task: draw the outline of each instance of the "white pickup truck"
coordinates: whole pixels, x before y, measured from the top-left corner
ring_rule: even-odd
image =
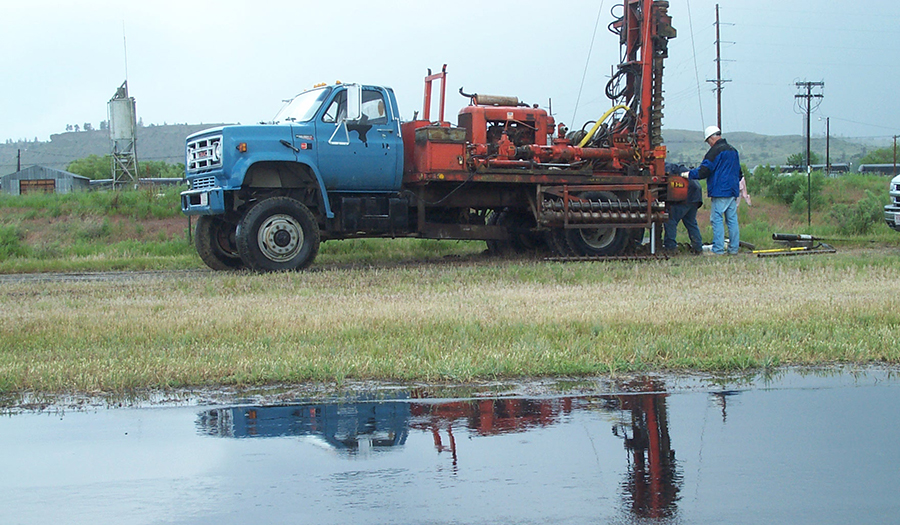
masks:
[[[891,203],[884,208],[885,216],[885,220],[888,226],[895,230],[900,231],[900,175],[891,180],[889,188]]]

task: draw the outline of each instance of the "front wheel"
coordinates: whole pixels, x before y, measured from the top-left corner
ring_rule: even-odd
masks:
[[[259,202],[248,211],[238,224],[236,236],[238,251],[243,262],[251,269],[262,272],[270,271],[299,270],[308,267],[317,255],[320,242],[320,232],[315,218],[308,208],[297,200],[286,197],[273,197]]]

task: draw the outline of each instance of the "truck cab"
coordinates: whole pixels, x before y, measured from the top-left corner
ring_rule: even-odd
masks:
[[[399,191],[403,175],[403,147],[398,106],[391,88],[354,84],[337,84],[330,86],[318,86],[291,99],[269,124],[225,126],[202,131],[186,139],[186,177],[190,189],[182,193],[182,211],[187,215],[199,216],[195,243],[204,262],[214,269],[232,269],[248,264],[256,270],[298,269],[309,263],[317,251],[321,231],[340,230],[340,224],[330,224],[345,197],[353,199],[352,194],[362,192],[389,206],[389,195]],[[268,220],[270,213],[257,210],[259,224],[243,224],[251,209],[275,196],[291,210],[279,206],[281,220]]]

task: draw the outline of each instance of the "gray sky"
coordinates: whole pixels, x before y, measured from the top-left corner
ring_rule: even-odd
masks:
[[[447,119],[455,122],[457,110],[468,102],[456,90],[513,96],[546,107],[550,99],[556,119],[574,128],[600,116],[611,104],[602,93],[613,64],[618,63],[618,39],[607,30],[615,2],[608,0],[570,0],[565,2],[485,0],[300,1],[203,1],[141,0],[119,1],[2,0],[3,29],[0,33],[0,139],[48,140],[51,134],[64,132],[67,124],[98,124],[107,118],[107,102],[127,75],[129,86],[144,124],[231,122],[251,123],[272,118],[284,100],[320,82],[342,81],[389,85],[396,90],[404,120],[421,108],[425,73],[449,64]],[[900,42],[900,11],[893,0],[875,0],[859,4],[802,0],[719,0],[723,63],[723,129],[775,135],[803,133],[803,118],[795,103],[798,81],[825,81],[824,97],[813,117],[812,136],[825,135],[825,117],[830,117],[832,135],[888,137],[900,133],[900,105],[892,95],[900,85],[896,54]],[[679,36],[671,42],[664,83],[666,93],[665,128],[698,130],[716,121],[715,95],[708,80],[715,78],[715,0],[671,0],[669,12]]]

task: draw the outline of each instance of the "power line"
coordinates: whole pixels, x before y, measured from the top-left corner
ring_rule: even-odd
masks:
[[[603,1],[601,1],[593,33],[585,64],[582,80],[580,85],[573,112],[573,116],[571,124],[574,127],[579,104],[588,70],[592,52],[603,9]]]
[[[687,4],[689,25],[691,34],[691,43],[693,50],[693,59],[697,88],[697,92],[700,114],[701,119],[700,128],[705,124],[705,119],[703,113],[703,108],[699,77],[699,69],[697,63],[697,56],[691,12],[690,7],[690,1],[688,0]]]

